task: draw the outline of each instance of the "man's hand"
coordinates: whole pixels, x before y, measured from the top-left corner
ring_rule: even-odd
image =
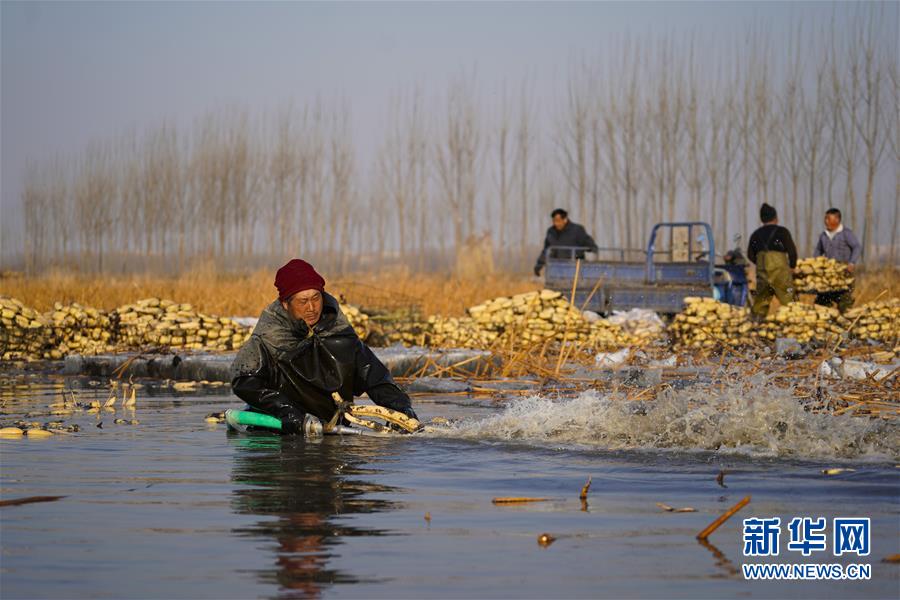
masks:
[[[852,274],[855,268],[855,265],[852,263],[848,263],[846,266],[846,268],[847,272]]]
[[[282,426],[281,430],[283,434],[294,435],[303,435],[304,415],[301,411],[294,409],[288,409],[281,412],[278,418],[282,421]]]
[[[410,431],[403,427],[397,424],[388,421],[388,427],[393,431],[397,433],[406,434],[412,433]],[[418,417],[414,411],[410,406],[406,408],[397,410],[399,412],[407,416],[408,417],[419,421]]]
[[[535,276],[540,276],[541,272],[541,266],[537,265],[534,268],[534,272]]]

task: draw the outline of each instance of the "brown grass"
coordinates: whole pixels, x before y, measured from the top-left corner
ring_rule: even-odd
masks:
[[[208,270],[189,272],[179,277],[161,277],[142,275],[122,277],[92,277],[58,272],[32,278],[13,273],[0,278],[0,295],[11,296],[40,311],[50,310],[55,302],[66,304],[72,302],[107,310],[147,297],[158,297],[189,303],[199,310],[218,315],[241,316],[255,316],[277,296],[273,283],[275,273],[260,271],[245,275],[220,275]],[[330,279],[326,272],[326,290],[335,295],[341,294],[352,304],[378,309],[417,308],[424,314],[462,315],[467,307],[493,297],[538,289],[541,285],[533,278],[502,274],[491,275],[482,279],[458,279],[448,275],[412,273],[404,270],[393,270],[374,274],[369,273]]]
[[[90,277],[62,272],[57,272],[32,278],[13,273],[0,276],[0,295],[11,296],[40,311],[50,310],[55,302],[69,303],[74,302],[107,310],[147,297],[159,297],[190,303],[202,311],[219,315],[256,316],[275,297],[274,272],[260,271],[246,275],[222,275],[210,268],[190,272],[178,277],[161,277],[141,275],[122,277]],[[535,278],[501,273],[478,278],[462,279],[439,273],[417,273],[400,269],[351,275],[330,279],[326,272],[327,290],[335,294],[343,294],[348,302],[367,308],[380,309],[417,308],[424,314],[463,315],[465,308],[490,298],[538,289],[542,286]],[[858,274],[855,296],[857,305],[871,300],[886,290],[882,298],[900,297],[900,268],[882,268]]]
[[[866,271],[861,271],[856,278],[854,297],[857,305],[870,301],[881,295],[881,300],[900,297],[900,268],[896,267],[883,267]]]

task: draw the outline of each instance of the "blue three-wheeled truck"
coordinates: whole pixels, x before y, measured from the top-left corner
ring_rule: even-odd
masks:
[[[740,260],[716,265],[714,241],[710,225],[703,222],[658,223],[652,228],[646,249],[600,248],[594,253],[583,247],[552,247],[548,251],[545,273],[545,287],[570,295],[577,268],[579,273],[575,302],[577,306],[603,314],[635,308],[649,309],[662,314],[674,314],[683,310],[685,298],[691,296],[710,297],[742,307],[747,303],[748,289],[746,267]]]

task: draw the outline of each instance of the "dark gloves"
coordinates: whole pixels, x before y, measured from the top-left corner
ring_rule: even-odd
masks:
[[[279,412],[278,418],[282,421],[282,433],[290,435],[303,435],[303,430],[305,414],[303,412],[291,407],[286,407]]]
[[[414,410],[410,407],[399,409],[395,409],[399,412],[409,417],[418,421],[418,418]],[[388,423],[388,427],[393,431],[397,433],[404,434],[411,433],[406,429],[393,423]]]
[[[541,267],[540,265],[536,265],[534,268],[534,272],[535,276],[540,276],[541,272]]]

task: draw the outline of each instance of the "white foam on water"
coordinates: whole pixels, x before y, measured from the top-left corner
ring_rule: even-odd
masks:
[[[534,396],[513,401],[499,413],[482,419],[466,420],[436,429],[434,435],[468,439],[506,440],[540,444],[584,446],[606,449],[655,449],[715,451],[738,454],[819,459],[854,458],[897,460],[900,455],[900,426],[888,421],[842,415],[818,414],[810,412],[787,390],[767,385],[764,378],[754,378],[730,388],[720,389],[716,386],[695,386],[681,390],[667,389],[645,401],[629,401],[622,395],[587,391],[574,398],[562,399]]]

